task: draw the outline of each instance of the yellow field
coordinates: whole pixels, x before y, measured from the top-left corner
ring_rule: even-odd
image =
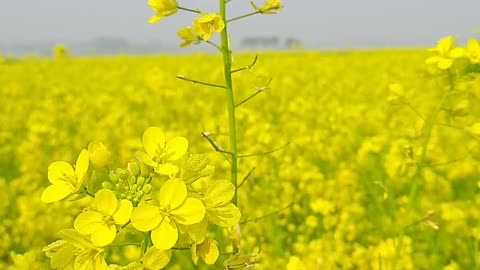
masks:
[[[453,74],[449,83],[445,72],[432,73],[424,61],[432,54],[421,50],[341,52],[262,53],[253,71],[235,73],[236,100],[240,101],[271,82],[269,88],[237,109],[240,154],[247,155],[282,148],[270,154],[240,159],[239,179],[255,168],[252,175],[239,189],[239,206],[242,216],[240,248],[244,254],[259,253],[259,263],[255,269],[390,269],[397,263],[396,269],[475,269],[480,267],[480,197],[478,193],[480,177],[480,126],[474,126],[480,119],[480,80],[471,75]],[[103,142],[112,154],[112,169],[126,166],[142,148],[142,133],[150,126],[160,127],[169,139],[181,135],[189,140],[189,153],[205,153],[215,169],[214,179],[229,179],[229,163],[201,136],[201,132],[211,132],[219,146],[228,149],[225,91],[180,80],[175,75],[221,84],[223,73],[220,56],[208,55],[51,59],[4,59],[0,69],[0,269],[49,269],[50,262],[41,249],[59,238],[57,232],[72,227],[75,219],[87,205],[86,199],[75,202],[41,203],[40,196],[48,185],[47,168],[53,161],[64,160],[73,165],[81,150],[94,140]],[[107,263],[126,264],[139,258],[135,246],[113,247],[106,251]],[[222,264],[232,251],[228,231],[216,230],[221,255],[214,268],[199,263],[198,269],[223,269]],[[194,269],[189,250],[174,250],[172,261],[166,269]],[[234,57],[234,67],[240,68],[250,64],[255,55],[241,54]],[[443,96],[444,101],[434,122],[428,121]]]

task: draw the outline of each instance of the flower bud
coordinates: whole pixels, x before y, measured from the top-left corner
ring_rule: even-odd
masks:
[[[111,154],[110,152],[103,143],[97,141],[93,141],[88,145],[88,149],[90,160],[95,168],[99,169],[102,168],[106,168],[109,164],[111,160]]]
[[[150,193],[152,188],[151,184],[146,184],[142,189],[142,190],[145,194],[149,194]]]
[[[141,173],[140,165],[136,162],[130,162],[132,163],[128,163],[128,167],[130,171],[133,176],[139,176]]]
[[[115,173],[114,171],[110,171],[109,173],[109,177],[110,179],[113,183],[117,183],[119,182],[119,178]]]

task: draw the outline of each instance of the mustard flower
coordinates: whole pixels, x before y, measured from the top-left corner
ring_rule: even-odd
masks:
[[[261,8],[257,7],[252,1],[251,4],[255,10],[259,13],[264,14],[274,14],[283,9],[283,7],[281,4],[281,0],[267,0]]]
[[[178,10],[178,4],[176,0],[149,0],[148,4],[151,8],[151,9],[157,13],[154,16],[150,18],[149,23],[153,24],[157,23],[163,19],[165,17],[175,14]]]
[[[226,180],[219,180],[210,185],[205,194],[203,200],[206,210],[206,216],[208,220],[212,223],[217,225],[221,227],[233,227],[239,222],[241,215],[240,211],[234,204],[230,202],[233,197],[235,192],[235,188],[231,182]]]
[[[194,19],[193,24],[193,28],[196,34],[202,37],[204,41],[209,41],[212,37],[214,33],[214,32],[221,33],[225,27],[225,23],[224,22],[219,14],[203,14],[203,16],[199,18]]]
[[[478,41],[474,39],[469,40],[469,41],[465,50],[465,53],[468,58],[472,64],[476,64],[480,63],[480,45]]]
[[[138,156],[143,163],[154,168],[155,172],[165,175],[175,175],[180,168],[169,162],[178,160],[186,154],[188,147],[188,143],[187,139],[180,137],[173,138],[168,141],[165,141],[165,136],[159,127],[150,127],[145,130],[142,140],[144,148],[146,153],[142,152],[138,152]]]
[[[450,36],[449,36],[437,42],[437,47],[429,49],[429,51],[435,52],[438,54],[435,56],[433,56],[427,59],[425,63],[435,65],[442,70],[447,70],[453,65],[454,59],[462,57],[464,54],[461,48],[455,48],[456,39]]]
[[[144,232],[151,231],[151,238],[153,243],[156,248],[163,250],[171,249],[176,243],[178,239],[178,229],[177,224],[186,225],[190,225],[201,222],[205,215],[205,208],[200,199],[192,198],[187,198],[187,188],[184,182],[178,179],[168,179],[162,186],[160,190],[159,196],[154,199],[158,199],[158,205],[149,204],[145,202],[141,202],[138,207],[134,209],[131,219],[133,226],[137,229]]]
[[[92,163],[95,168],[107,168],[110,162],[111,158],[111,153],[103,143],[96,141],[92,141],[94,142],[89,143],[88,148],[89,156]]]
[[[218,245],[217,241],[209,237],[208,237],[200,244],[199,245],[193,244],[191,247],[191,251],[192,261],[196,264],[198,263],[198,259],[201,258],[206,264],[210,265],[214,264],[217,260],[219,256],[219,252]]]
[[[91,235],[91,240],[94,245],[102,247],[108,245],[115,239],[117,231],[116,224],[123,225],[129,221],[133,208],[132,203],[128,200],[118,200],[113,192],[107,189],[101,189],[95,193],[95,207],[96,211],[90,210],[82,213],[75,219],[74,226],[75,229],[82,234]]]
[[[145,270],[157,270],[162,269],[166,266],[167,266],[170,261],[172,254],[171,250],[165,250],[158,249],[154,247],[150,247],[147,251],[144,256],[143,261],[143,266]]]
[[[52,243],[43,249],[47,256],[51,259],[50,264],[52,269],[65,270],[80,269],[103,270],[107,270],[109,269],[104,258],[104,249],[94,246],[86,236],[79,233],[72,229],[68,229],[60,231],[59,235],[62,239]]]
[[[188,27],[185,27],[185,28],[180,29],[177,34],[184,42],[179,46],[182,47],[186,47],[193,43],[194,44],[199,44],[202,40],[202,38],[194,32],[192,28]]]
[[[74,193],[78,192],[83,187],[85,176],[88,170],[89,164],[89,156],[88,151],[84,149],[80,153],[76,161],[75,170],[68,162],[62,161],[54,161],[48,168],[48,179],[51,184],[42,192],[41,199],[42,202],[49,203],[59,201]]]

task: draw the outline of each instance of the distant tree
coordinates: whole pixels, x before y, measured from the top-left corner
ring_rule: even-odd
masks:
[[[114,37],[100,37],[93,40],[89,43],[89,47],[95,50],[97,54],[98,53],[102,54],[106,53],[107,54],[125,52],[129,47],[129,43],[126,39]]]

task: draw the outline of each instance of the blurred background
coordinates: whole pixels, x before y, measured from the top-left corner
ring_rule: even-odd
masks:
[[[476,0],[408,0],[396,1],[374,0],[281,0],[286,8],[277,15],[261,15],[231,24],[232,43],[235,50],[282,50],[294,48],[319,49],[381,48],[404,47],[430,47],[440,38],[449,35],[459,37],[461,43],[470,38],[479,36],[480,30],[480,1]],[[190,24],[195,15],[183,12],[167,18],[157,25],[150,25],[147,21],[154,14],[147,4],[148,0],[137,1],[125,0],[85,0],[81,1],[59,0],[2,0],[0,11],[0,52],[9,55],[23,55],[28,54],[51,55],[52,48],[57,44],[63,44],[70,48],[74,55],[103,55],[124,53],[133,54],[174,53],[186,53],[194,51],[207,51],[211,49],[207,46],[196,46],[183,51],[179,47],[180,41],[175,32],[180,28]],[[179,0],[180,7],[199,8],[206,12],[216,12],[218,2],[210,0],[196,1]],[[235,17],[253,11],[248,0],[231,0],[230,17]],[[257,5],[263,4],[264,0],[254,0]]]

